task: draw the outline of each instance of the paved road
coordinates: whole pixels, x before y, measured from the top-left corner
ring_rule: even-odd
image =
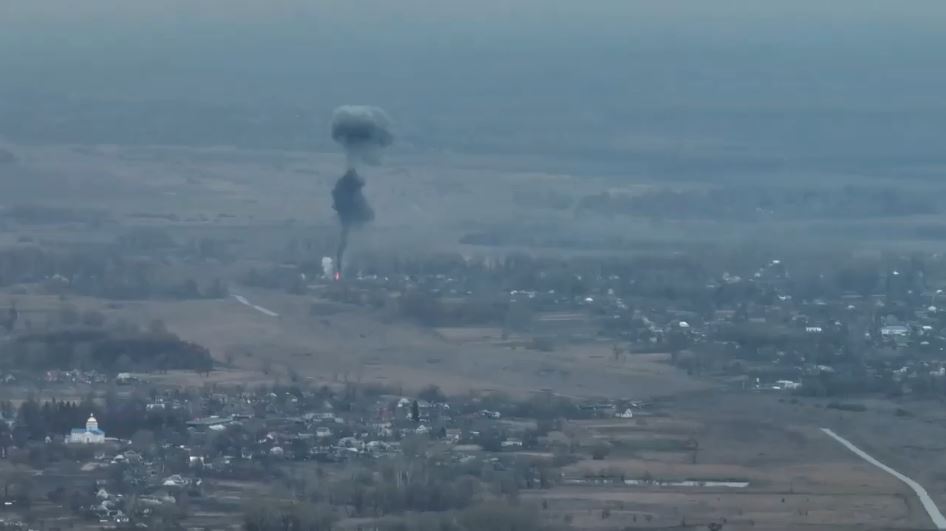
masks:
[[[907,485],[915,492],[929,516],[936,529],[941,530],[946,530],[946,518],[940,511],[925,489],[919,483],[884,464],[874,458],[853,444],[830,429],[826,428],[820,428],[823,432],[834,439],[849,450],[871,464],[892,475]]]
[[[249,300],[242,296],[237,294],[233,294],[234,299],[244,305],[252,308],[259,312],[271,317],[278,317],[279,314],[268,309],[264,307],[253,304]]]

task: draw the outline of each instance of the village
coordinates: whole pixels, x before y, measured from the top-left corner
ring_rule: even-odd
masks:
[[[795,261],[766,259],[725,269],[683,258],[656,261],[530,260],[482,261],[440,260],[444,272],[424,272],[427,263],[383,273],[360,274],[338,287],[332,283],[309,285],[309,292],[330,299],[376,307],[396,304],[400,316],[448,331],[455,327],[495,326],[501,329],[501,339],[524,348],[553,351],[556,345],[589,343],[610,344],[615,361],[637,353],[667,352],[673,364],[692,374],[713,377],[743,389],[777,390],[812,396],[839,396],[868,393],[929,396],[946,394],[946,315],[944,261],[941,255],[913,256],[852,259],[842,268],[819,264],[804,256]]]
[[[470,468],[488,467],[512,483],[496,488],[538,488],[560,482],[553,465],[529,455],[559,445],[576,447],[577,441],[549,441],[549,432],[560,429],[563,419],[611,418],[629,420],[648,413],[641,402],[617,401],[576,403],[551,396],[520,402],[501,397],[447,398],[433,385],[415,396],[388,395],[384,389],[347,384],[339,391],[296,384],[253,389],[207,388],[200,390],[141,390],[148,377],[142,374],[135,390],[126,388],[130,375],[120,375],[104,402],[21,402],[17,409],[11,402],[0,403],[0,456],[15,466],[3,478],[3,512],[24,515],[24,523],[43,521],[47,529],[60,520],[62,526],[85,522],[114,527],[187,521],[218,525],[233,518],[213,521],[214,508],[241,511],[244,501],[226,488],[229,483],[300,481],[302,470],[330,477],[344,475],[355,467],[377,469],[395,463],[408,468],[434,454],[440,466]],[[79,425],[63,433],[64,424]]]
[[[534,498],[552,515],[558,491],[608,489],[782,492],[746,468],[735,474],[708,473],[698,466],[709,448],[723,441],[699,415],[683,414],[674,390],[641,399],[630,384],[624,398],[604,395],[570,396],[549,391],[447,393],[434,385],[410,387],[361,380],[349,374],[303,374],[287,366],[265,367],[265,379],[252,383],[217,382],[212,375],[238,372],[234,360],[217,358],[212,369],[192,362],[193,354],[207,354],[177,338],[163,322],[125,331],[143,348],[156,344],[182,352],[154,366],[151,358],[121,355],[120,372],[94,357],[75,368],[38,370],[38,361],[63,352],[64,330],[95,329],[78,336],[114,348],[115,325],[104,319],[77,321],[55,306],[27,331],[16,314],[27,309],[28,296],[9,309],[8,348],[35,367],[5,364],[0,371],[0,458],[4,462],[2,519],[9,528],[96,526],[114,527],[224,527],[270,518],[312,505],[314,513],[292,515],[357,528],[368,519],[405,518],[409,512],[463,511],[477,500]],[[946,394],[946,364],[942,360],[946,311],[938,309],[940,257],[932,256],[870,271],[798,272],[792,260],[767,258],[736,272],[695,265],[683,258],[660,261],[529,260],[475,261],[433,259],[420,270],[410,263],[391,271],[358,269],[340,281],[299,264],[250,273],[247,286],[279,294],[288,277],[291,296],[312,302],[312,320],[319,321],[327,304],[362,308],[426,327],[452,341],[490,342],[507,349],[553,356],[566,349],[604,349],[610,367],[619,368],[645,357],[735,396],[763,395],[792,407],[855,412],[865,409],[859,400],[871,396],[893,400],[930,398]],[[596,507],[597,524],[673,524],[680,511],[582,501]],[[694,508],[689,517],[707,525],[722,525],[722,515]],[[679,459],[695,468],[658,474]],[[576,510],[563,510],[556,518],[572,526]],[[807,509],[796,506],[793,518],[807,518]],[[896,409],[897,416],[912,416],[906,407]],[[60,360],[81,360],[74,351]]]

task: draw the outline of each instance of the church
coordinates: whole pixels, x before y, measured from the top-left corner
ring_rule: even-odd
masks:
[[[69,434],[66,439],[66,443],[75,444],[100,444],[105,442],[105,433],[99,429],[97,421],[91,413],[84,429],[80,428],[74,429]]]

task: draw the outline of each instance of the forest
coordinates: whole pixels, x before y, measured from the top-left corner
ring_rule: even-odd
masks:
[[[202,346],[187,342],[164,330],[145,331],[110,328],[79,327],[67,329],[28,332],[18,335],[10,342],[0,347],[0,367],[6,370],[44,371],[49,370],[93,370],[113,374],[118,372],[184,369],[207,372],[213,369],[213,360],[208,350]]]

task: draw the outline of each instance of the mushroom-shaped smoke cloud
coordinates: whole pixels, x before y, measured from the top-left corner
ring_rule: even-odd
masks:
[[[390,128],[391,121],[385,112],[378,107],[355,105],[346,105],[337,108],[333,113],[331,137],[345,149],[348,168],[344,175],[337,181],[332,191],[333,205],[341,225],[341,230],[336,260],[336,277],[340,274],[350,229],[370,222],[374,216],[373,211],[362,192],[365,182],[357,172],[356,168],[361,163],[374,165],[379,164],[383,149],[392,143],[394,138]]]
[[[380,163],[381,151],[392,143],[394,138],[390,128],[391,120],[383,110],[377,107],[357,105],[345,105],[337,108],[333,113],[332,126],[332,139],[342,145],[346,152],[349,168],[353,168],[359,163],[375,165]]]

